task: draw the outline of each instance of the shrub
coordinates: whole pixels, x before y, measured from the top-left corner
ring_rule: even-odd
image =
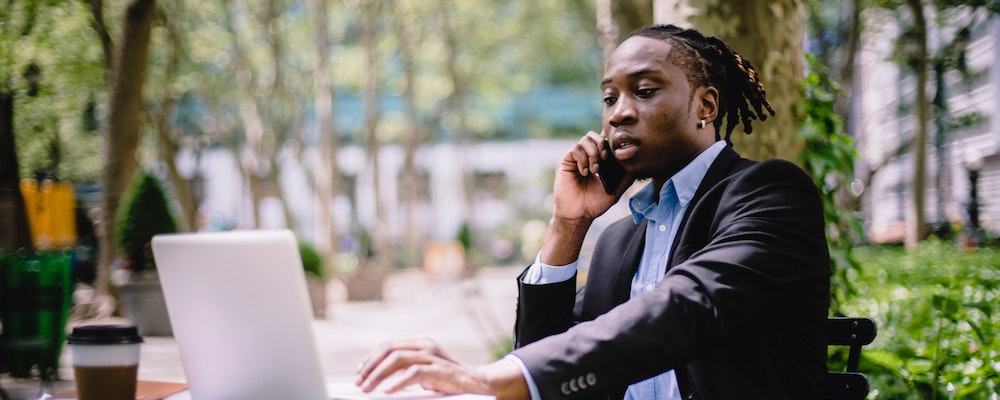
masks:
[[[119,210],[116,229],[116,240],[123,254],[134,271],[155,268],[151,255],[150,242],[154,235],[162,233],[172,233],[177,231],[177,226],[168,204],[164,191],[156,177],[148,172],[142,172],[133,184]]]
[[[855,253],[862,267],[848,272],[857,292],[842,305],[848,315],[871,316],[878,324],[878,335],[874,343],[863,352],[862,370],[871,380],[875,399],[948,399],[957,398],[994,399],[1000,384],[1000,297],[1000,251],[988,247],[966,252],[949,241],[931,240],[920,244],[916,251],[908,252],[900,247],[859,248]]]
[[[804,146],[798,160],[809,175],[819,191],[823,206],[832,271],[831,284],[831,314],[841,315],[840,303],[854,291],[846,275],[859,267],[852,253],[855,244],[862,235],[862,223],[853,210],[843,207],[837,201],[844,197],[853,178],[854,165],[857,154],[852,137],[844,130],[844,121],[835,108],[835,98],[844,92],[829,78],[828,73],[812,56],[807,56],[810,68],[801,86],[804,97],[795,104],[803,120],[797,134]]]
[[[319,253],[313,246],[306,242],[299,240],[298,245],[300,255],[304,270],[309,275],[322,279],[325,277],[321,255]]]

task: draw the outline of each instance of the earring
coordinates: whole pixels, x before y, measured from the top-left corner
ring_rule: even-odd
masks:
[[[706,124],[706,121],[703,119],[701,119],[697,125],[698,129],[702,129],[705,128]]]

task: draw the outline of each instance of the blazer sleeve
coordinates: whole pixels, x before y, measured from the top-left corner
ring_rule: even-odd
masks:
[[[727,340],[748,340],[741,330],[752,329],[753,316],[770,312],[769,307],[785,300],[778,297],[801,287],[809,293],[809,315],[822,323],[827,311],[824,300],[828,301],[829,259],[823,227],[822,206],[815,186],[796,165],[786,162],[763,162],[724,179],[709,191],[689,212],[690,218],[682,229],[690,225],[705,230],[705,243],[697,244],[690,257],[672,267],[655,290],[635,297],[591,321],[579,323],[561,334],[549,336],[514,351],[531,373],[543,398],[584,398],[611,391],[718,352]]]
[[[518,295],[514,333],[514,348],[519,348],[547,336],[563,332],[574,324],[573,310],[575,301],[576,283],[576,274],[568,281],[539,285],[523,283],[523,276],[527,271],[527,267],[517,278]]]

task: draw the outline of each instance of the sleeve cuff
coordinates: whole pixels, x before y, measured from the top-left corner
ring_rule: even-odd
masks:
[[[531,400],[541,400],[538,388],[525,364],[519,358],[512,354],[509,354],[504,357],[504,359],[511,361],[517,365],[521,371],[529,390]]]
[[[569,280],[574,276],[577,270],[578,260],[569,264],[561,266],[554,266],[542,263],[540,260],[540,253],[537,254],[534,262],[529,268],[522,278],[522,283],[529,284],[539,285],[562,282]]]

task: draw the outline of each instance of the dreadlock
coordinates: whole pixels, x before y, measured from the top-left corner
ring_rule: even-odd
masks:
[[[692,29],[685,29],[672,25],[653,25],[637,29],[625,38],[639,36],[679,44],[682,51],[672,51],[671,56],[675,64],[686,72],[690,85],[694,88],[708,86],[715,87],[719,92],[720,109],[718,117],[714,122],[717,131],[716,140],[720,139],[719,131],[724,117],[727,121],[725,139],[731,147],[731,133],[742,119],[744,134],[750,134],[752,130],[751,121],[755,119],[766,120],[765,108],[772,117],[775,113],[766,97],[766,92],[757,72],[750,62],[741,56],[727,44],[715,37],[707,37]]]

